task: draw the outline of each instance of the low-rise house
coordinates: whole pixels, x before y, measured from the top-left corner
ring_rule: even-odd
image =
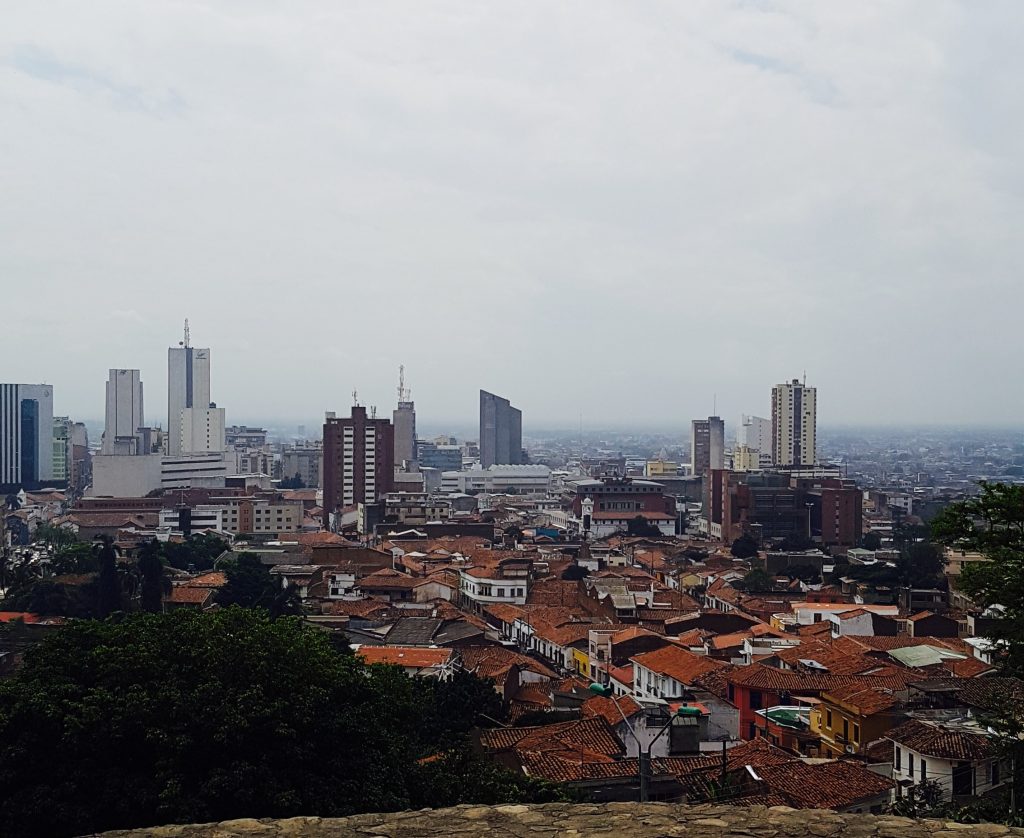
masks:
[[[871,687],[860,682],[823,691],[811,714],[811,729],[821,738],[822,756],[833,757],[864,753],[868,745],[884,737],[903,717],[897,695],[890,690]]]
[[[755,723],[759,737],[791,753],[808,756],[817,753],[820,748],[820,737],[811,730],[810,717],[817,699],[806,699],[806,703],[796,703],[789,705],[778,705],[755,711]]]
[[[894,744],[892,775],[897,784],[894,793],[895,798],[913,793],[915,788],[926,782],[935,783],[945,801],[981,795],[1006,783],[1010,778],[1008,767],[1001,758],[988,731],[974,720],[962,716],[943,720],[932,718],[911,718],[886,735]]]
[[[691,803],[715,802],[725,797],[732,803],[739,805],[785,806],[802,809],[831,809],[841,812],[882,812],[888,802],[893,781],[870,770],[861,763],[851,760],[806,762],[758,738],[728,750],[725,755],[724,780],[722,759],[718,755],[659,761],[679,778],[686,800]]]
[[[415,602],[415,589],[423,581],[392,569],[385,568],[365,576],[356,583],[355,590],[369,596],[384,599],[392,603]]]
[[[449,680],[454,673],[458,657],[454,649],[446,648],[427,648],[407,646],[363,646],[355,646],[355,654],[364,659],[367,664],[387,664],[401,666],[407,675],[438,678],[440,680]]]
[[[954,618],[944,615],[937,614],[931,611],[922,611],[909,617],[907,621],[907,629],[910,636],[915,637],[932,637],[955,638],[960,637],[961,631],[959,622]]]
[[[534,727],[499,728],[479,731],[479,744],[482,750],[508,769],[553,782],[566,783],[584,793],[596,802],[635,800],[638,792],[638,759],[625,757],[625,744],[616,733],[614,728],[602,714],[582,719]],[[680,787],[674,776],[655,763],[651,765],[650,792],[655,799],[679,799]]]
[[[634,668],[633,685],[634,695],[639,698],[684,698],[699,677],[711,672],[729,669],[729,664],[699,655],[674,645],[668,645],[658,650],[635,656],[631,659]]]

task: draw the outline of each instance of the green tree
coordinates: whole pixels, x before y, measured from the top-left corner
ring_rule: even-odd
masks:
[[[752,593],[761,593],[770,592],[773,588],[773,583],[771,577],[762,568],[755,568],[744,576],[742,585],[745,590]]]
[[[152,613],[159,613],[162,609],[162,601],[165,590],[165,571],[159,543],[153,539],[143,544],[140,548],[137,560],[137,566],[141,579],[141,604],[142,610]]]
[[[872,551],[880,550],[882,541],[879,533],[872,531],[870,531],[863,535],[861,545],[864,549]]]
[[[968,563],[958,581],[958,588],[969,595],[985,610],[995,606],[986,636],[1002,649],[1001,667],[1005,674],[1024,677],[1024,486],[982,482],[980,496],[947,507],[933,521],[932,530],[936,540],[953,548],[981,552],[989,561]]]
[[[121,610],[121,588],[117,566],[117,554],[113,539],[109,536],[103,534],[99,539],[98,551],[99,571],[97,586],[98,602],[97,609],[99,616],[104,617]]]
[[[222,606],[238,605],[247,608],[259,607],[268,609],[273,616],[292,615],[301,613],[301,604],[294,586],[282,587],[281,583],[273,577],[257,556],[251,553],[242,553],[235,559],[225,563],[223,567],[227,578],[227,583],[217,591],[215,601]]]
[[[99,562],[98,555],[93,545],[80,542],[74,542],[59,548],[50,560],[50,569],[56,575],[96,573],[99,569]]]
[[[65,527],[55,526],[51,524],[40,524],[32,535],[34,541],[45,545],[55,552],[59,552],[77,542],[77,537],[74,531]]]
[[[182,542],[170,542],[161,544],[161,552],[167,564],[171,567],[182,570],[206,571],[213,568],[215,560],[229,548],[227,542],[216,536],[204,533],[191,535]]]
[[[744,533],[732,542],[730,553],[735,557],[741,559],[749,559],[758,556],[758,545],[756,540],[748,533]]]
[[[504,771],[471,755],[465,733],[483,707],[493,707],[493,686],[467,675],[445,687],[430,679],[409,678],[396,666],[366,666],[357,656],[337,654],[328,636],[294,618],[274,620],[262,609],[225,608],[214,613],[125,614],[103,621],[75,621],[31,649],[19,674],[0,683],[0,800],[5,836],[60,836],[169,823],[199,823],[243,817],[340,816],[362,811],[388,811],[461,802],[516,802],[563,797],[559,789]]]

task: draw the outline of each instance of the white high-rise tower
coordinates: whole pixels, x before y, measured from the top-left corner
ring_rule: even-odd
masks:
[[[773,458],[776,466],[790,466],[813,465],[817,461],[816,438],[816,388],[808,387],[796,378],[789,383],[776,385],[772,392],[772,414]]]
[[[169,455],[176,456],[192,451],[185,448],[186,439],[190,441],[197,437],[206,438],[206,433],[193,433],[192,426],[186,434],[184,427],[186,420],[191,425],[205,429],[210,424],[200,416],[186,415],[185,411],[190,409],[211,410],[210,363],[210,350],[206,348],[195,348],[190,345],[188,323],[186,319],[184,339],[178,347],[168,349],[168,411],[167,450]],[[220,425],[223,436],[223,420]]]

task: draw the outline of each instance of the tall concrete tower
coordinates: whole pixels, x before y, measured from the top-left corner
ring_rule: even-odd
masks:
[[[416,444],[416,422],[415,405],[411,398],[411,391],[405,387],[404,366],[400,366],[399,371],[398,399],[397,408],[393,413],[394,451],[394,465],[400,468],[403,463],[412,463],[417,459]]]
[[[184,338],[177,348],[171,347],[168,351],[168,425],[167,429],[168,455],[177,456],[186,453],[183,449],[185,410],[190,408],[207,409],[211,408],[210,363],[210,350],[206,348],[193,348],[190,344],[188,322],[186,319]]]
[[[106,389],[105,423],[101,451],[104,455],[123,454],[140,454],[138,431],[145,426],[143,404],[143,387],[139,369],[110,369]]]
[[[481,390],[480,395],[480,406],[479,441],[481,466],[487,468],[492,465],[522,464],[522,412],[510,404],[509,400]]]
[[[813,465],[817,461],[816,438],[816,388],[807,386],[798,379],[794,379],[789,383],[776,385],[772,392],[772,414],[773,458],[776,466],[792,466]]]
[[[719,470],[724,468],[725,438],[725,431],[724,420],[717,416],[712,416],[705,419],[692,420],[691,427],[691,458],[692,474],[699,476],[709,469]]]

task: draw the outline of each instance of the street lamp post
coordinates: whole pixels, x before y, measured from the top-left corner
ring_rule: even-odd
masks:
[[[588,687],[591,692],[601,696],[611,698],[622,719],[627,730],[637,744],[638,756],[639,802],[643,803],[648,802],[649,796],[648,782],[649,778],[649,767],[652,749],[657,740],[671,727],[675,719],[688,717],[694,713],[700,714],[699,709],[683,706],[678,708],[645,747],[626,718],[610,687],[597,683],[593,683]],[[686,694],[685,700],[692,700],[692,695]]]

